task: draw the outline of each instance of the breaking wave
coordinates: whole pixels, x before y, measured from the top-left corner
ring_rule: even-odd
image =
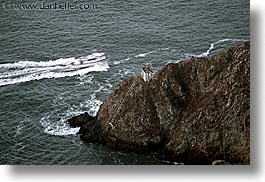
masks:
[[[60,111],[58,110],[50,113],[41,118],[40,122],[43,128],[44,128],[44,132],[51,135],[61,136],[72,135],[76,135],[78,132],[80,128],[79,127],[75,128],[71,128],[67,122],[66,121],[74,116],[87,112],[94,117],[99,109],[99,108],[102,103],[103,102],[97,99],[96,98],[95,94],[92,94],[91,97],[78,105],[75,105],[69,108],[68,110],[64,111]]]
[[[186,54],[186,56],[191,57],[199,57],[197,58],[203,57],[207,57],[210,53],[215,47],[216,45],[221,43],[228,42],[242,42],[247,40],[239,39],[222,39],[220,40],[219,40],[210,44],[210,46],[207,51],[202,53],[198,55],[192,54]]]

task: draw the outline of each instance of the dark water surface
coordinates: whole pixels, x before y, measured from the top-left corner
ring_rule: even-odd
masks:
[[[192,56],[209,56],[223,49],[250,39],[249,20],[249,0],[196,0],[192,1],[182,0],[119,1],[95,0],[90,2],[97,5],[97,9],[93,10],[4,10],[1,4],[0,11],[0,164],[167,164],[151,156],[128,154],[112,150],[99,145],[83,143],[76,134],[79,129],[70,129],[65,122],[68,118],[85,111],[95,115],[101,103],[120,81],[134,75],[139,75],[140,68],[147,62],[152,62],[154,71],[156,71],[169,62],[177,62],[187,59]],[[109,60],[108,64],[100,64],[96,63],[89,67],[78,67],[78,58],[90,55],[96,52],[104,53]],[[1,3],[12,3],[11,1],[2,0]],[[75,0],[76,3],[84,3],[85,1]],[[18,3],[22,1],[12,1]],[[25,2],[34,2],[29,0]]]

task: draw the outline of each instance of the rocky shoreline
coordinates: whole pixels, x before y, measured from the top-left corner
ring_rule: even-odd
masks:
[[[131,77],[121,82],[105,100],[101,106],[95,118],[85,113],[67,120],[71,127],[81,127],[79,133],[81,139],[87,142],[98,143],[103,144],[115,149],[131,152],[144,153],[154,153],[159,157],[168,160],[186,164],[210,164],[214,163],[225,164],[250,164],[250,43],[249,41],[239,45],[226,49],[211,57],[207,58],[193,58],[189,60],[174,64],[167,64],[160,70],[146,83],[141,77]]]

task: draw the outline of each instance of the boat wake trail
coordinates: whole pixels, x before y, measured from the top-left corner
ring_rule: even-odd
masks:
[[[26,82],[36,80],[55,78],[71,77],[79,75],[80,76],[84,75],[90,72],[94,72],[107,71],[109,67],[106,57],[104,53],[94,53],[84,57],[77,58],[71,57],[73,58],[62,58],[55,60],[38,62],[32,61],[21,61],[13,63],[0,64],[0,86]]]

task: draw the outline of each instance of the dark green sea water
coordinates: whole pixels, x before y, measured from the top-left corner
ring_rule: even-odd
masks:
[[[2,4],[34,2],[30,0],[24,1],[13,1],[1,0],[0,15],[0,164],[167,164],[152,156],[131,154],[115,151],[99,145],[83,143],[76,134],[79,129],[70,129],[65,122],[68,118],[86,111],[95,115],[101,103],[120,81],[131,76],[140,74],[139,70],[146,62],[151,62],[155,72],[168,62],[177,62],[187,59],[192,56],[209,56],[223,49],[250,39],[249,20],[249,1],[245,0],[154,0],[122,1],[98,0],[90,1],[68,0],[68,2],[85,3],[92,3],[97,5],[97,9],[93,10],[9,10],[3,9]],[[90,55],[96,52],[104,53],[109,60],[108,64],[93,63],[92,67],[76,68],[71,62],[78,63],[78,58]]]

